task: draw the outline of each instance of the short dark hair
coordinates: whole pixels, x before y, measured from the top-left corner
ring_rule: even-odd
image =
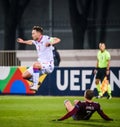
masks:
[[[31,29],[34,30],[35,30],[41,33],[42,35],[43,33],[43,28],[39,26],[35,26]]]
[[[98,44],[105,44],[105,42],[101,42]]]
[[[106,45],[105,42],[100,42],[99,45],[102,44]]]
[[[85,98],[89,100],[92,100],[93,96],[94,98],[94,94],[93,90],[87,89],[85,92]]]

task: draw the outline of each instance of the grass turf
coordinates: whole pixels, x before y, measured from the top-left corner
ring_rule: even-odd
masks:
[[[100,103],[106,114],[107,114],[112,118],[115,120],[110,122],[103,120],[96,112],[89,121],[75,121],[70,118],[64,121],[58,121],[56,122],[51,120],[56,119],[62,116],[66,113],[66,111],[64,107],[63,102],[66,99],[68,99],[72,101],[75,99],[78,99],[83,100],[83,97],[56,97],[36,96],[0,96],[0,127],[38,127],[36,126],[43,127],[79,127],[77,126],[86,127],[119,127],[120,125],[120,98],[112,98],[111,100],[107,100],[106,98],[96,100],[95,98],[94,101],[96,101]]]

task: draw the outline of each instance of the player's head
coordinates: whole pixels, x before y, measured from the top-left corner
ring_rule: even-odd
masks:
[[[106,47],[105,43],[101,42],[99,44],[99,49],[103,52],[104,51]]]
[[[93,100],[92,99],[94,96],[94,92],[92,90],[88,89],[87,89],[84,94],[85,99],[89,100]]]
[[[43,32],[43,28],[39,26],[34,26],[32,29],[32,36],[33,40],[38,40],[40,37],[41,34],[42,36]]]

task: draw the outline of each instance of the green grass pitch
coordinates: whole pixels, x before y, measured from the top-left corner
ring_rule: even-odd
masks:
[[[64,107],[63,102],[66,99],[68,99],[72,101],[75,99],[78,99],[83,100],[83,97],[63,97],[35,96],[0,96],[0,127],[79,127],[120,127],[120,98],[113,98],[110,100],[105,99],[107,98],[98,99],[94,99],[94,101],[99,102],[104,110],[106,114],[107,114],[112,118],[115,120],[110,122],[103,120],[96,112],[89,121],[75,121],[70,118],[64,121],[58,121],[56,122],[51,120],[56,119],[62,116],[66,113],[66,111]]]

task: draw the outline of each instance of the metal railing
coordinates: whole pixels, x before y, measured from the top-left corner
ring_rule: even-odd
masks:
[[[0,66],[19,66],[20,65],[20,61],[19,60],[16,56],[16,51],[0,51]]]
[[[62,67],[71,66],[69,67],[80,66],[86,66],[90,67],[95,66],[96,60],[96,58],[97,50],[59,50],[60,55],[61,57],[61,61],[60,66]],[[30,66],[34,63],[33,62],[37,60],[37,52],[34,50],[15,50],[13,51],[0,51],[0,66]],[[112,58],[111,61],[111,66],[116,67],[120,67],[120,49],[111,49],[107,50],[110,52]]]

